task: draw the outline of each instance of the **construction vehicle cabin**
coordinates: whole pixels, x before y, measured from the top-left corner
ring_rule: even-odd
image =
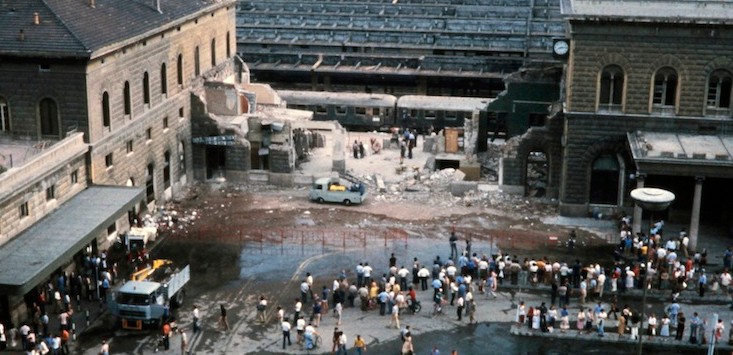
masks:
[[[120,320],[123,328],[128,329],[142,329],[143,325],[149,324],[158,325],[169,316],[169,305],[179,306],[183,300],[184,286],[190,281],[190,268],[187,264],[182,270],[175,269],[171,260],[156,259],[149,266],[132,274],[131,279],[113,291],[108,299],[110,312]]]

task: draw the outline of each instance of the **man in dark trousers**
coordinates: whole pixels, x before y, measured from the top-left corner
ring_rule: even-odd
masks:
[[[451,252],[450,253],[450,259],[455,261],[458,256],[457,247],[457,241],[458,239],[455,233],[455,231],[452,231],[449,239]]]

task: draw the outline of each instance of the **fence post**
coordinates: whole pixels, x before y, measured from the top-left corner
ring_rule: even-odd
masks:
[[[383,235],[384,235],[384,248],[387,249],[387,232],[385,231]]]
[[[281,229],[280,233],[281,241],[280,239],[281,247],[281,255],[284,254],[284,233]]]
[[[263,253],[263,234],[261,229],[259,232],[260,249],[260,252]]]
[[[345,254],[346,250],[346,245],[345,240],[346,234],[345,234],[346,232],[345,231],[342,235],[342,243],[343,251]]]
[[[325,232],[323,232],[321,233],[322,239],[322,253],[325,253]]]
[[[305,231],[301,231],[301,255],[304,255],[304,239]]]
[[[366,258],[367,251],[366,232],[362,232],[361,235],[362,233],[363,245],[363,249],[362,247],[364,258]]]

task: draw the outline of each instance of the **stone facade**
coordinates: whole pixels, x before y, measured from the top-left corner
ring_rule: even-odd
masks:
[[[715,97],[715,73],[721,73],[730,80],[733,69],[732,50],[725,40],[733,36],[733,26],[712,20],[699,23],[681,20],[639,18],[639,14],[630,15],[622,21],[617,19],[602,21],[595,17],[575,14],[570,18],[571,47],[567,70],[563,135],[562,185],[560,189],[560,212],[565,215],[587,215],[597,210],[612,213],[630,209],[633,205],[628,192],[637,186],[636,177],[646,172],[636,170],[626,133],[640,131],[667,132],[697,135],[732,135],[733,126],[730,103],[730,83]],[[610,157],[617,161],[619,171],[618,186],[607,186],[603,189],[618,189],[618,197],[609,203],[594,204],[591,196],[600,188],[592,186],[594,163],[601,157]],[[682,164],[679,168],[670,170],[658,180],[671,186],[682,185],[682,196],[687,196],[693,187],[692,183],[683,182],[677,177],[694,175],[693,169]],[[687,198],[677,202],[673,209],[689,210]],[[610,99],[605,92],[612,81],[614,86],[610,91],[618,94],[617,99]],[[666,71],[674,75],[661,75]],[[609,79],[613,75],[617,80]]]
[[[87,187],[87,171],[85,163],[87,148],[83,141],[82,133],[76,133],[55,145],[22,166],[15,169],[9,170],[0,176],[0,245],[11,239]],[[21,205],[25,206],[22,213]]]
[[[211,76],[210,72],[231,65],[230,57],[235,44],[232,34],[234,26],[234,7],[224,7],[175,28],[165,29],[156,35],[94,61],[89,66],[88,85],[90,113],[91,163],[91,176],[94,183],[111,184],[121,184],[132,183],[139,186],[150,184],[149,166],[153,167],[152,183],[154,187],[154,199],[159,205],[186,183],[187,178],[192,172],[191,127],[191,93],[202,83],[201,76]],[[103,93],[109,93],[111,123],[108,129],[103,123]],[[131,86],[130,114],[125,113],[124,90],[126,81]],[[147,104],[143,87],[146,72],[148,77],[149,91]],[[178,84],[179,59],[181,63],[183,83]],[[161,79],[164,72],[166,85],[164,90]],[[110,153],[113,161],[110,167],[109,160]]]

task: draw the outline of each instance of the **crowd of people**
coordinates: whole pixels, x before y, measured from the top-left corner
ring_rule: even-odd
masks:
[[[550,293],[549,302],[528,308],[522,303],[517,305],[516,321],[534,330],[546,332],[568,332],[572,330],[604,336],[614,320],[618,335],[636,339],[643,335],[703,343],[711,340],[705,333],[708,321],[696,313],[687,318],[677,298],[683,293],[704,298],[706,291],[727,292],[731,284],[731,276],[728,270],[733,254],[730,250],[726,251],[724,268],[719,274],[711,275],[712,281],[707,281],[707,252],[687,250],[689,241],[683,229],[679,236],[663,239],[663,222],[656,223],[649,237],[642,233],[631,236],[629,220],[625,218],[621,223],[619,241],[613,252],[613,261],[604,266],[599,263],[583,264],[579,259],[570,264],[559,260],[551,261],[545,257],[520,259],[509,254],[479,255],[472,253],[470,240],[466,240],[466,247],[459,252],[457,247],[458,239],[454,228],[449,238],[451,256],[445,261],[438,256],[428,264],[413,258],[411,269],[397,265],[394,254],[390,257],[387,271],[378,275],[366,261],[356,265],[353,283],[347,278],[347,272],[343,270],[330,287],[314,288],[312,275],[308,274],[300,286],[300,297],[296,299],[292,309],[299,334],[297,342],[308,345],[311,334],[303,330],[310,325],[315,332],[331,306],[340,326],[343,307],[355,307],[356,299],[362,311],[376,310],[380,315],[389,316],[386,326],[400,329],[400,314],[412,310],[417,302],[416,292],[433,291],[433,314],[441,314],[445,305],[455,306],[455,320],[474,322],[475,303],[474,294],[479,293],[491,298],[503,286],[520,285]],[[663,306],[664,311],[642,313],[627,305],[621,307],[616,303],[621,295],[644,288],[669,291],[669,303]],[[725,322],[721,320],[714,325],[716,342],[724,337]],[[341,335],[333,337],[335,351],[341,348],[344,343]],[[410,353],[411,337],[406,337],[403,353]],[[303,310],[310,301],[312,314],[307,318]],[[279,306],[280,323],[288,307]]]
[[[35,288],[26,299],[28,314],[27,320],[22,323],[17,327],[0,323],[0,351],[10,348],[19,348],[28,354],[44,354],[61,355],[70,353],[68,344],[73,335],[74,329],[72,325],[82,300],[105,303],[107,297],[107,293],[114,282],[117,270],[115,263],[108,263],[106,251],[102,251],[95,255],[89,254],[85,255],[76,272],[59,272],[55,274],[43,285]],[[59,328],[51,327],[51,323],[57,323]]]
[[[654,223],[648,236],[642,232],[632,234],[630,218],[624,216],[620,221],[619,240],[613,251],[613,262],[603,266],[599,263],[584,265],[578,259],[571,265],[561,261],[550,261],[546,258],[525,260],[517,265],[516,257],[511,259],[510,278],[512,283],[525,278],[525,282],[531,285],[545,284],[550,289],[550,307],[543,303],[538,306],[528,308],[522,303],[518,306],[515,321],[531,329],[544,332],[567,332],[574,329],[582,333],[594,332],[603,338],[610,319],[616,320],[616,332],[621,340],[625,335],[634,340],[645,334],[651,338],[659,337],[686,341],[693,344],[704,344],[710,341],[718,342],[725,337],[725,322],[721,319],[712,325],[696,312],[686,318],[678,299],[682,293],[704,300],[707,291],[730,296],[731,278],[730,270],[733,253],[729,247],[723,255],[723,267],[718,274],[707,271],[707,250],[695,251],[689,250],[689,238],[683,228],[678,236],[663,238],[664,222],[660,220]],[[646,288],[654,292],[669,292],[668,302],[664,304],[662,312],[643,312],[626,305],[619,307],[617,301],[619,297],[632,290],[642,290]],[[500,273],[508,268],[509,258],[505,254],[503,264],[496,266]],[[733,319],[727,337],[729,344],[733,344]],[[571,297],[579,308],[570,312]],[[586,302],[597,301],[595,306],[589,307]],[[503,283],[503,277],[499,277],[499,285]]]

